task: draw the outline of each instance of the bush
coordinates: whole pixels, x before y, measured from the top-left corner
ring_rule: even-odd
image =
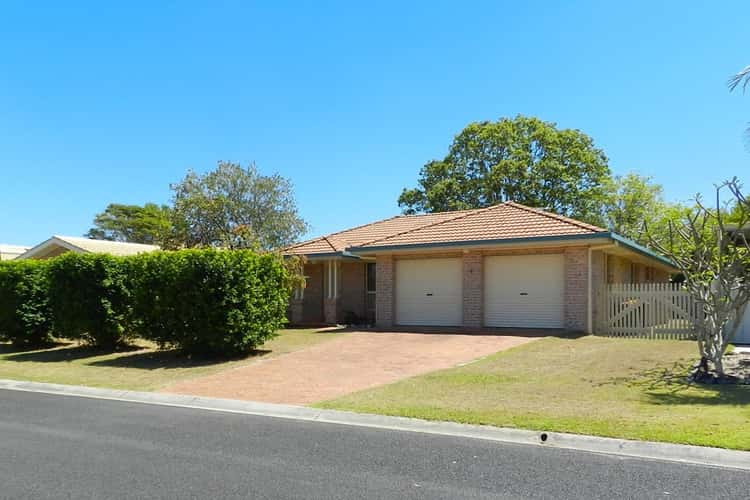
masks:
[[[46,263],[41,261],[22,260],[0,263],[0,340],[9,341],[18,346],[31,347],[39,347],[51,343],[51,316],[48,300],[48,281],[46,273]]]
[[[136,330],[141,337],[157,342],[160,346],[174,346],[192,353],[227,356],[246,353],[273,337],[286,320],[286,312],[291,286],[291,277],[280,256],[269,254],[258,254],[245,250],[222,251],[218,250],[183,250],[174,252],[155,252],[131,257],[128,263],[133,282],[133,312]]]
[[[73,340],[77,340],[110,350],[124,343],[132,336],[131,321],[131,303],[126,258],[118,257],[102,254],[78,254],[69,252],[49,261],[49,298],[55,335]]]

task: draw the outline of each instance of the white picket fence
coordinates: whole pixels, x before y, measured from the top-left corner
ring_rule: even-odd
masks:
[[[687,291],[681,288],[679,284],[665,283],[644,283],[640,284],[608,284],[599,304],[597,333],[605,336],[668,339],[692,338],[694,331],[694,320],[701,311]]]

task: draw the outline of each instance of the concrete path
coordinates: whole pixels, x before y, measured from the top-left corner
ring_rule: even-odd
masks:
[[[226,371],[177,383],[164,388],[162,392],[288,404],[306,404],[331,399],[360,390],[428,372],[451,367],[534,340],[539,337],[499,335],[382,332],[355,332],[344,334],[339,338],[295,352]]]

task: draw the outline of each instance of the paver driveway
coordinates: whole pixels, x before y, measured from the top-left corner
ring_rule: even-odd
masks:
[[[306,404],[333,398],[370,387],[388,383],[427,372],[450,367],[531,341],[538,337],[528,336],[427,333],[375,332],[352,332],[340,334],[339,338],[315,345],[305,349],[203,377],[180,382],[164,388],[163,392],[291,404]]]

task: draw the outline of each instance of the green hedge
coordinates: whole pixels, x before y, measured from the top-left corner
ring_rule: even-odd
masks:
[[[207,355],[233,355],[247,353],[274,336],[276,332],[286,322],[286,312],[291,286],[290,275],[280,255],[258,254],[245,250],[226,251],[210,250],[184,250],[175,252],[156,252],[137,256],[129,259],[130,273],[133,278],[133,313],[137,335],[165,346],[174,346],[189,352]]]
[[[56,336],[85,342],[93,345],[110,349],[126,343],[133,336],[130,292],[127,259],[103,254],[78,254],[70,252],[48,261],[49,287],[49,300],[52,313],[53,329]]]
[[[286,310],[294,274],[279,255],[253,253],[249,251],[183,250],[172,252],[157,252],[129,257],[114,257],[109,255],[68,253],[47,261],[16,261],[0,265],[0,340],[27,345],[41,345],[55,337],[77,340],[108,349],[116,348],[137,336],[153,341],[164,347],[168,346],[203,355],[235,355],[249,352],[274,336],[286,321]]]
[[[9,341],[16,345],[31,347],[38,347],[51,343],[51,315],[48,302],[48,282],[46,272],[46,266],[44,262],[22,260],[24,261],[8,261],[0,263],[0,341]]]

